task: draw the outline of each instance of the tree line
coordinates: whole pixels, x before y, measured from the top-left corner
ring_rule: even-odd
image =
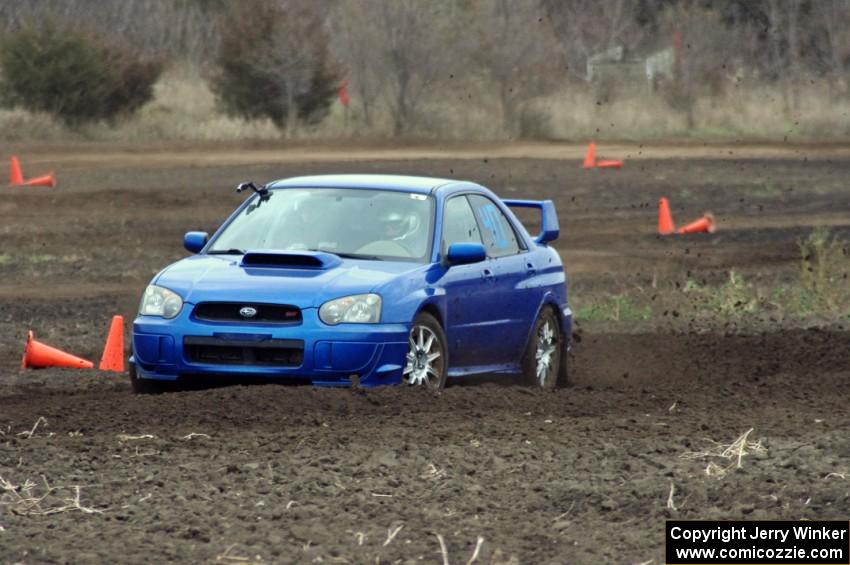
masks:
[[[799,92],[816,83],[837,98],[847,98],[850,59],[850,2],[837,0],[245,0],[236,3],[223,0],[0,0],[0,104],[53,113],[71,125],[93,120],[116,120],[131,113],[151,98],[153,85],[168,64],[191,65],[209,82],[224,112],[249,118],[268,117],[285,133],[320,122],[337,102],[341,83],[346,81],[352,127],[367,133],[381,130],[394,135],[414,134],[435,118],[429,108],[436,103],[474,110],[486,99],[503,134],[513,137],[533,134],[531,104],[542,97],[583,90],[601,100],[648,88],[691,122],[697,100],[749,85],[769,86],[780,96],[788,116],[799,109]],[[644,62],[656,52],[669,57],[657,59],[671,67],[656,80],[642,75]],[[609,52],[618,54],[607,62],[608,75],[590,72],[589,63]]]

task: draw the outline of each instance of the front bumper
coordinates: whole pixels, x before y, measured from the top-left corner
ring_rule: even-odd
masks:
[[[328,326],[320,322],[315,308],[303,309],[303,322],[296,324],[229,323],[201,321],[192,316],[193,305],[186,303],[180,315],[171,320],[148,316],[138,316],[134,322],[132,341],[133,354],[129,362],[135,365],[137,377],[157,380],[202,379],[206,376],[251,377],[270,378],[328,386],[349,386],[356,381],[363,386],[378,386],[400,383],[407,349],[409,329],[405,324],[344,324]],[[200,343],[229,345],[262,352],[268,345],[285,344],[304,348],[301,353],[277,365],[277,359],[261,355],[255,364],[244,359],[237,362],[198,356],[191,348]]]

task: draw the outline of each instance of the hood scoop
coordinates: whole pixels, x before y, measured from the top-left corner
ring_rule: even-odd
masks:
[[[340,258],[333,254],[324,252],[302,251],[248,251],[242,256],[241,267],[284,268],[325,270],[338,266],[342,262]]]

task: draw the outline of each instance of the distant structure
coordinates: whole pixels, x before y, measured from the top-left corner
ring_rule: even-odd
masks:
[[[659,79],[673,80],[675,67],[675,52],[673,48],[667,48],[649,55],[645,60],[645,66],[646,78],[653,86]]]
[[[652,89],[662,80],[673,80],[676,61],[675,50],[672,46],[647,54],[629,53],[623,46],[619,45],[593,55],[587,59],[586,78],[587,82],[606,82],[613,80],[620,82],[646,82]]]

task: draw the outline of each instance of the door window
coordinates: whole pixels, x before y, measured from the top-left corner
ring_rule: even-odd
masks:
[[[443,240],[446,250],[452,243],[483,243],[480,231],[471,207],[465,196],[457,196],[448,200],[445,206],[443,222]]]
[[[470,194],[469,199],[480,223],[485,247],[489,257],[500,257],[519,253],[521,248],[515,232],[509,220],[493,201],[483,196]]]

